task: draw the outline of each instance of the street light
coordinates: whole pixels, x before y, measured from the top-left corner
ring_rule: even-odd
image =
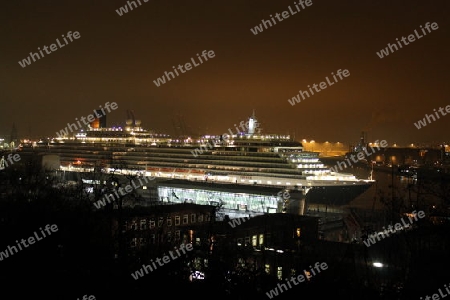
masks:
[[[373,262],[373,266],[377,268],[382,268],[384,265],[382,263],[378,262]]]

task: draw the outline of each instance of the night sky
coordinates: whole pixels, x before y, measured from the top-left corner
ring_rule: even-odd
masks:
[[[121,16],[115,11],[128,3],[124,0],[58,1],[17,1],[2,1],[0,9],[1,65],[0,82],[1,98],[0,136],[8,137],[15,122],[20,137],[53,136],[76,118],[85,117],[105,102],[117,102],[118,108],[107,116],[107,125],[121,125],[127,118],[127,110],[132,110],[145,128],[171,134],[175,133],[174,120],[183,119],[191,133],[223,133],[251,115],[254,108],[264,132],[296,135],[296,139],[349,142],[357,141],[362,131],[367,131],[369,140],[384,139],[390,144],[399,143],[450,142],[450,114],[418,130],[413,124],[435,110],[450,104],[449,95],[449,14],[450,1],[378,0],[312,1],[312,5],[256,35],[249,30],[274,15],[295,7],[293,0],[262,1],[258,0],[221,1],[201,0],[184,1],[140,0],[142,4]],[[318,84],[338,69],[349,70],[350,76],[293,106],[287,101],[309,85]],[[213,50],[216,56],[158,87],[152,82],[175,66],[189,62],[204,50]],[[45,45],[49,46],[70,31],[78,31],[81,37],[23,68],[17,63]],[[436,22],[439,28],[381,59],[375,54],[402,37],[412,34],[428,22]]]

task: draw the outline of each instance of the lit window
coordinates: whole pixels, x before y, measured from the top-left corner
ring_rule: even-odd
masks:
[[[253,235],[252,238],[252,246],[256,247],[257,245],[257,235]]]
[[[277,278],[280,280],[282,280],[283,276],[282,271],[282,267],[277,267]]]
[[[311,272],[305,270],[304,273],[306,276],[306,278],[309,282],[311,277]]]
[[[263,245],[264,243],[264,234],[260,234],[259,237],[259,245]]]
[[[270,274],[270,265],[269,264],[265,264],[265,272],[268,274]]]
[[[194,231],[193,230],[189,230],[189,243],[192,244],[193,243],[194,235]]]
[[[299,237],[301,236],[301,228],[297,228],[296,231],[296,236]]]

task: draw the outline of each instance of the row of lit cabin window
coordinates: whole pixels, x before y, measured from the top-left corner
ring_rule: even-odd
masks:
[[[130,222],[130,230],[143,230],[155,228],[157,226],[162,227],[164,223],[164,217],[159,217],[157,223],[155,218],[150,218],[150,220],[145,219],[141,219],[139,222],[135,221],[129,222],[124,224],[126,230],[127,229]],[[196,214],[191,214],[189,223],[189,214],[183,214],[182,220],[180,216],[174,216],[174,225],[177,226],[182,224],[183,225],[196,223],[209,222],[210,220],[210,215],[208,214],[205,215],[201,214],[197,216]],[[172,216],[168,216],[166,219],[166,226],[172,226]]]

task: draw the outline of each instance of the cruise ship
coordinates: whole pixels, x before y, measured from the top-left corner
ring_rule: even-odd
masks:
[[[144,129],[139,120],[128,119],[124,127],[89,127],[70,136],[60,137],[30,145],[21,147],[22,151],[29,151],[58,155],[62,171],[75,173],[92,172],[100,169],[104,172],[118,172],[151,176],[158,179],[157,191],[158,201],[169,202],[220,203],[232,213],[233,209],[251,214],[286,211],[288,205],[295,213],[304,214],[305,210],[315,204],[338,206],[345,205],[370,187],[374,181],[367,179],[360,179],[351,174],[333,172],[320,161],[318,152],[304,151],[301,142],[295,140],[288,135],[264,134],[254,113],[246,122],[241,122],[234,132],[230,129],[226,134],[195,137],[186,136],[178,138]],[[290,195],[289,199],[281,197],[286,192]]]

